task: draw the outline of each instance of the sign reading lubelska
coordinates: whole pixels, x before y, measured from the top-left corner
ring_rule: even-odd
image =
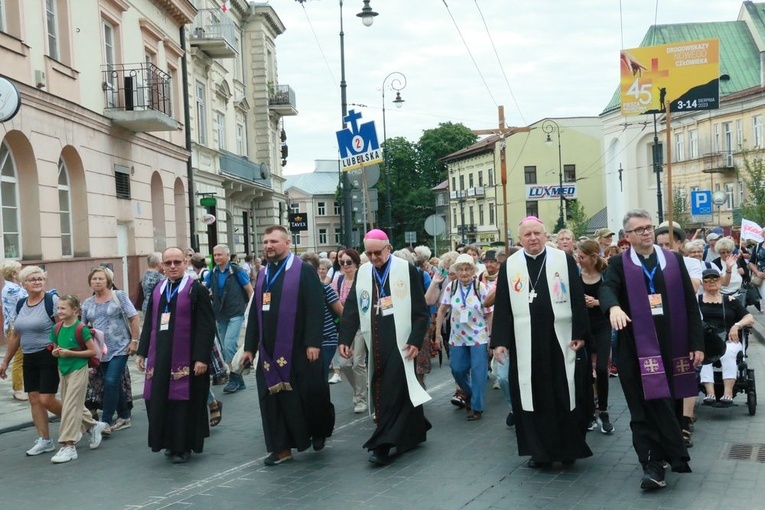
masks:
[[[671,112],[719,109],[719,39],[709,39],[675,43],[622,50],[620,54],[621,96],[621,111],[624,116],[664,112],[664,102],[669,100]]]
[[[344,172],[367,166],[382,163],[383,158],[382,153],[377,137],[374,121],[358,124],[361,114],[351,109],[343,121],[350,126],[336,132],[341,162],[341,167]]]
[[[296,213],[290,213],[289,217],[290,231],[304,231],[308,230],[308,214],[303,212],[298,212]]]

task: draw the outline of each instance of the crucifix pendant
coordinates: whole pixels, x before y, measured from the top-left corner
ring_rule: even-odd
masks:
[[[534,300],[537,295],[537,294],[533,288],[529,293],[528,297],[528,301],[529,303],[533,303]]]
[[[376,303],[375,302],[376,314],[380,315],[381,313],[381,301],[378,299]]]

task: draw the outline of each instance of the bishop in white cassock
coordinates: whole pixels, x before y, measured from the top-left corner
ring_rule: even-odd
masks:
[[[563,251],[545,246],[547,236],[544,224],[537,217],[527,217],[519,224],[519,240],[524,249],[515,253],[501,266],[497,285],[491,344],[496,359],[510,364],[511,388],[519,456],[531,456],[529,467],[546,467],[555,461],[571,464],[577,459],[591,456],[592,452],[585,442],[586,422],[577,403],[577,393],[584,389],[579,377],[575,378],[578,351],[584,347],[584,341],[589,332],[588,316],[582,287],[574,259]]]

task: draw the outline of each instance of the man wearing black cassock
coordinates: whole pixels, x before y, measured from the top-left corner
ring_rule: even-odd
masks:
[[[576,374],[577,356],[589,332],[588,315],[580,279],[573,258],[562,251],[545,246],[546,228],[537,217],[528,217],[519,224],[519,240],[524,249],[515,253],[501,266],[497,286],[491,340],[495,358],[501,363],[510,363],[511,388],[519,456],[532,456],[527,465],[533,468],[549,467],[555,460],[569,465],[577,459],[591,456],[592,452],[586,444],[581,394],[584,390],[582,373]]]
[[[401,259],[391,256],[390,245],[386,234],[377,228],[365,234],[364,245],[370,262],[360,266],[346,302],[339,328],[339,353],[347,359],[352,356],[351,346],[357,331],[361,332],[369,352],[368,371],[370,394],[370,412],[374,413],[376,429],[363,447],[372,452],[369,461],[377,465],[385,465],[392,461],[390,450],[395,447],[397,455],[414,448],[426,439],[426,432],[432,427],[424,415],[422,404],[431,399],[416,379],[414,361],[421,347],[430,319],[419,274],[414,266]]]
[[[633,445],[644,471],[640,488],[650,490],[665,487],[665,463],[669,463],[674,472],[690,472],[688,451],[683,441],[680,422],[682,418],[682,398],[699,395],[694,368],[703,361],[703,338],[700,316],[692,283],[681,255],[654,245],[654,232],[651,215],[646,210],[636,209],[625,214],[623,226],[632,248],[608,260],[609,265],[599,296],[601,309],[609,314],[612,328],[620,331],[614,356],[619,370],[619,378],[631,415]]]
[[[183,463],[189,460],[191,451],[202,453],[205,437],[209,437],[209,423],[207,411],[207,399],[209,391],[209,376],[207,372],[215,333],[215,320],[207,289],[186,274],[186,260],[180,248],[168,248],[163,252],[162,257],[166,279],[156,285],[149,300],[138,350],[137,367],[146,373],[144,395],[149,423],[149,445],[154,453],[163,449],[173,463]]]
[[[250,310],[242,360],[244,364],[251,363],[257,351],[258,357],[256,375],[266,448],[270,454],[263,462],[270,467],[292,459],[291,448],[303,451],[312,445],[315,452],[323,449],[327,437],[331,436],[335,418],[327,381],[323,374],[320,359],[324,314],[324,290],[315,270],[289,252],[290,236],[287,230],[278,224],[265,228],[264,249],[268,262],[258,275],[254,297]]]

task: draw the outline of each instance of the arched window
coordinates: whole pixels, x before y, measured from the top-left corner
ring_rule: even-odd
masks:
[[[0,246],[5,258],[21,258],[21,239],[19,214],[18,184],[17,179],[16,166],[9,148],[4,141],[0,145],[0,215],[2,222],[2,239]]]
[[[61,235],[62,257],[71,257],[73,254],[73,239],[72,216],[71,191],[67,169],[64,160],[60,158],[58,164],[58,191]]]

